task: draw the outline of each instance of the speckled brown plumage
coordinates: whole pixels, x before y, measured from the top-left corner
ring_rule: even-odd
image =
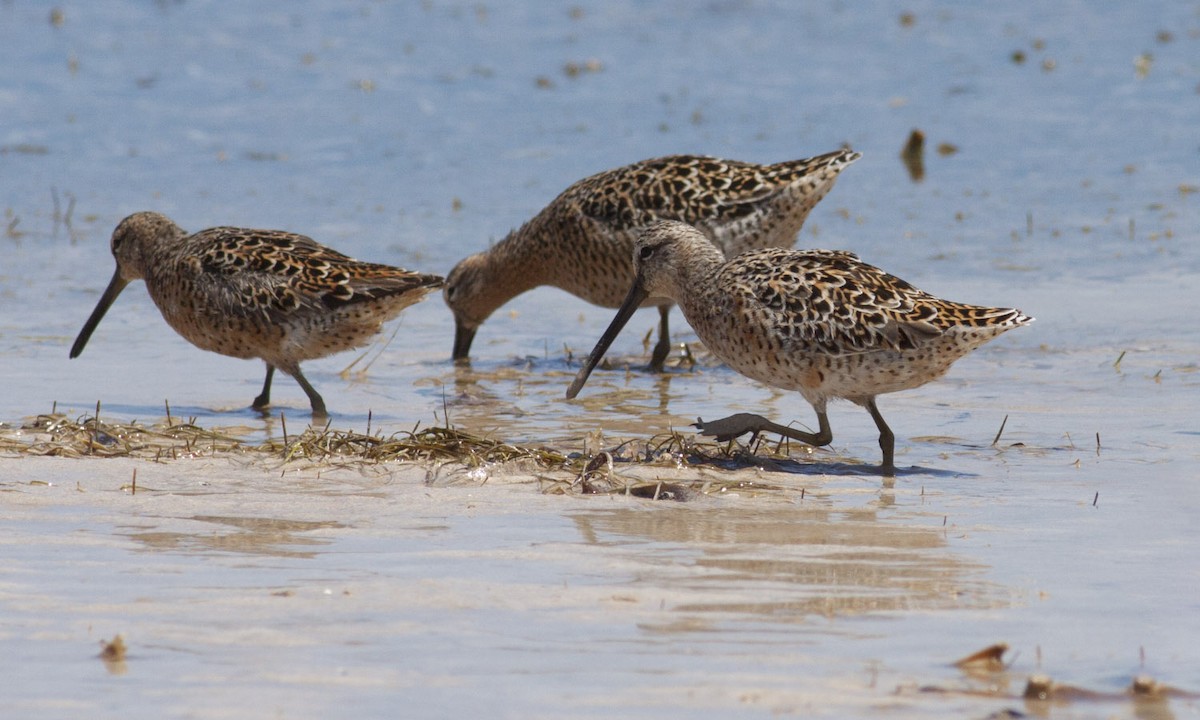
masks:
[[[843,251],[768,249],[747,252],[728,261],[695,229],[682,223],[662,222],[648,227],[634,245],[636,278],[626,300],[567,393],[574,397],[630,315],[648,297],[667,297],[678,303],[691,326],[712,353],[741,374],[780,389],[799,391],[817,412],[820,428],[817,433],[800,432],[745,413],[698,425],[702,432],[726,440],[748,432],[774,431],[816,446],[828,444],[833,439],[826,415],[827,401],[840,397],[866,407],[879,426],[884,473],[894,474],[894,438],[875,405],[876,395],[917,387],[942,376],[956,359],[1012,328],[1034,320],[1015,309],[974,306],[939,299],[886,272],[860,261],[854,254]]]
[[[652,159],[593,175],[570,186],[531,220],[486,251],[465,258],[448,274],[444,296],[456,319],[454,359],[466,359],[476,330],[496,309],[523,292],[544,285],[556,286],[598,306],[618,307],[633,278],[631,251],[636,230],[660,219],[678,220],[694,225],[728,257],[749,249],[792,245],[810,210],[832,187],[840,171],[860,157],[858,152],[842,150],[811,158],[766,165],[704,157],[679,155]],[[660,334],[650,366],[660,368],[670,349],[667,319],[670,305],[664,298],[653,298],[648,302],[661,308]]]
[[[314,415],[326,415],[324,401],[301,374],[300,363],[366,344],[381,328],[381,324],[443,284],[443,278],[384,265],[357,261],[322,245],[305,236],[282,231],[216,227],[189,235],[164,215],[142,211],[125,218],[114,231],[110,245],[118,267],[112,280],[75,342],[69,356],[78,356],[110,305],[129,282],[142,278],[153,301],[171,328],[199,348],[242,359],[260,358],[268,365],[264,389],[252,405],[259,410],[268,406],[272,377],[276,367],[295,378],[310,398]]]

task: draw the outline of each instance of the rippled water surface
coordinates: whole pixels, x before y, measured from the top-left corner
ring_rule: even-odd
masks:
[[[1180,717],[1200,715],[1194,696],[1138,705],[1119,696],[1136,673],[1200,692],[1200,534],[1194,522],[1200,454],[1200,139],[1200,3],[657,3],[111,2],[56,5],[0,1],[0,201],[0,421],[11,429],[48,410],[154,422],[170,411],[207,427],[242,426],[252,441],[281,435],[279,415],[263,420],[246,408],[261,386],[262,365],[198,351],[169,330],[139,284],[128,287],[77,360],[66,353],[112,272],[108,236],[125,214],[156,209],[190,230],[224,224],[297,230],[356,257],[440,273],[518,226],[579,177],[647,157],[685,151],[762,162],[819,154],[847,143],[863,154],[809,218],[798,245],[846,249],[944,298],[1021,308],[1038,319],[959,362],[943,381],[880,400],[896,435],[900,476],[893,485],[860,471],[878,455],[871,419],[854,405],[833,406],[834,446],[773,471],[651,468],[629,471],[672,479],[746,474],[746,489],[673,502],[541,495],[536,477],[471,475],[473,482],[427,483],[425,469],[332,472],[223,460],[164,463],[0,457],[0,617],[9,699],[28,716],[295,717],[468,714],[516,717],[855,715],[982,717],[1005,708],[1055,717]],[[364,373],[352,352],[305,365],[339,427],[394,432],[443,422],[508,441],[572,449],[651,436],[741,409],[811,425],[812,411],[799,397],[763,388],[708,360],[657,377],[638,370],[656,313],[639,313],[613,349],[624,361],[596,373],[575,403],[562,392],[613,313],[547,288],[514,299],[480,329],[469,369],[448,362],[454,322],[438,295],[404,312]],[[997,640],[1010,643],[1012,666],[987,696],[948,663]],[[1018,695],[1034,671],[1103,695],[1086,703],[1025,704]],[[274,398],[293,425],[307,420],[307,399],[288,377],[277,377]],[[924,177],[915,181],[899,154],[912,129],[925,133]],[[97,660],[98,641],[122,632],[131,650],[120,668]],[[676,311],[676,341],[695,341]],[[120,490],[136,467],[139,493]]]

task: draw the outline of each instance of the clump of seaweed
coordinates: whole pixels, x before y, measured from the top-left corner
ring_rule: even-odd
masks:
[[[698,496],[733,490],[759,489],[763,490],[780,489],[766,484],[732,476],[727,479],[709,476],[684,481],[637,477],[621,472],[620,468],[711,466],[729,470],[751,467],[761,467],[772,462],[772,458],[752,455],[749,448],[737,444],[700,441],[674,430],[643,440],[632,440],[589,456],[577,454],[571,456],[574,461],[567,469],[574,474],[568,478],[540,477],[543,492],[550,494],[613,494],[681,501],[691,500]]]
[[[98,405],[95,415],[72,418],[54,411],[31,418],[14,431],[0,431],[0,453],[23,455],[73,457],[132,457],[159,460],[246,450],[248,446],[243,441],[219,431],[203,429],[191,421],[183,422],[169,416],[163,422],[149,426],[136,422],[122,422],[101,420]]]
[[[542,468],[557,468],[569,463],[569,458],[552,449],[524,447],[470,434],[451,427],[430,427],[383,436],[325,427],[317,428],[310,426],[300,436],[268,441],[258,448],[280,455],[285,462],[302,459],[316,462],[347,461],[374,463],[397,462],[457,462],[472,468],[492,463],[508,463],[516,461],[529,461]]]
[[[621,494],[660,499],[686,500],[711,489],[712,479],[681,483],[630,477],[615,471],[615,467],[669,466],[673,468],[701,464],[726,466],[749,465],[749,455],[728,443],[702,443],[673,431],[644,441],[626,441],[613,448],[589,454],[518,445],[468,433],[457,428],[433,426],[385,436],[354,431],[310,426],[298,436],[269,441],[258,447],[279,457],[285,462],[307,461],[324,467],[390,463],[458,464],[468,469],[503,467],[532,471],[545,494]],[[730,481],[729,486],[745,487],[745,481]]]
[[[392,463],[413,463],[431,465],[459,465],[469,470],[503,467],[533,474],[546,494],[620,494],[659,499],[687,500],[699,494],[767,486],[732,478],[727,482],[712,477],[688,481],[664,481],[637,476],[629,471],[636,468],[706,466],[730,470],[749,467],[772,467],[789,460],[782,444],[774,448],[705,441],[674,431],[643,439],[626,440],[607,449],[582,452],[515,444],[466,432],[452,426],[432,426],[384,435],[371,432],[369,421],[366,432],[311,425],[299,434],[288,435],[285,423],[283,436],[258,443],[240,439],[229,431],[209,430],[171,416],[155,424],[101,420],[99,405],[95,414],[72,418],[55,411],[29,419],[18,428],[0,426],[0,454],[71,457],[129,457],[159,461],[233,453],[311,464],[315,467],[334,468],[377,466]]]

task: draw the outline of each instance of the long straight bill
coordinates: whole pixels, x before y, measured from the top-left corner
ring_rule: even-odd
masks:
[[[71,349],[69,357],[74,358],[81,354],[90,337],[109,308],[129,281],[122,278],[118,268],[108,286],[101,297],[91,315],[85,323]]]
[[[635,282],[623,303],[618,310],[614,318],[590,354],[586,363],[580,370],[566,394],[567,399],[574,399],[585,384],[591,373],[602,358],[617,336],[627,323],[633,314],[647,298],[648,294],[641,286],[640,282]]]

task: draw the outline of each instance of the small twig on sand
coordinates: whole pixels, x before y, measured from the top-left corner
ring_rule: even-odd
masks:
[[[1008,415],[1006,414],[999,429],[994,438],[991,444],[992,448],[996,446],[1005,428],[1008,417]]]

